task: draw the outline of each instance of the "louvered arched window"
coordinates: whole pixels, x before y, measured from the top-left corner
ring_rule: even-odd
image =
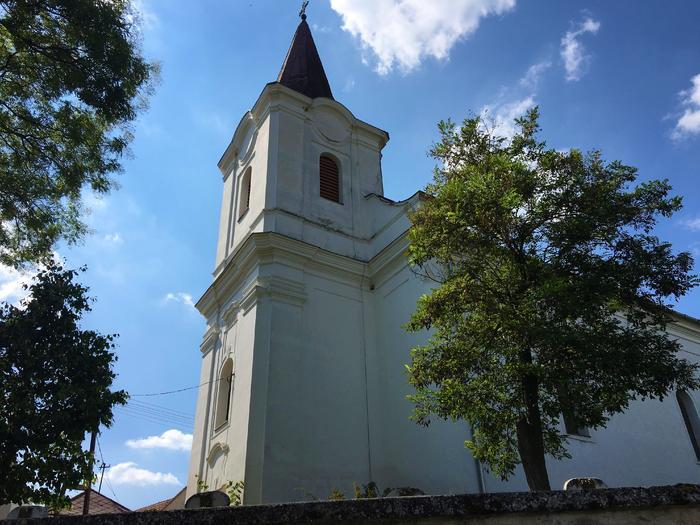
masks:
[[[340,203],[340,174],[338,164],[331,156],[325,154],[320,156],[319,165],[320,196],[324,198],[335,202]]]
[[[699,417],[693,401],[689,394],[683,391],[678,391],[676,395],[680,409],[690,440],[696,456],[696,459],[700,461],[700,445],[699,441],[700,435],[700,417]]]

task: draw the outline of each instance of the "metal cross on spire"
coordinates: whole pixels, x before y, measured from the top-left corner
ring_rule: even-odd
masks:
[[[301,9],[299,13],[299,15],[302,20],[306,20],[306,10],[309,3],[309,0],[304,0],[306,1],[303,1]]]

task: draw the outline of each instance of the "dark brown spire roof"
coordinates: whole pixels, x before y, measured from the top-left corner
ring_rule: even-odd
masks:
[[[279,83],[311,98],[323,97],[333,99],[332,92],[316,47],[305,15],[302,15],[302,19],[297,29],[278,78]]]

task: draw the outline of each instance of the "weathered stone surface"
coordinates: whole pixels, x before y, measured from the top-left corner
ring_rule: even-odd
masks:
[[[53,517],[50,525],[179,525],[185,523],[195,525],[232,525],[241,524],[272,525],[286,523],[372,523],[381,520],[383,524],[422,523],[448,524],[455,523],[477,523],[484,520],[491,524],[530,523],[583,524],[633,523],[644,515],[649,523],[697,523],[700,515],[700,485],[678,485],[664,487],[607,489],[573,492],[555,491],[549,492],[440,496],[423,496],[325,502],[314,502],[223,508],[141,513],[129,513],[80,517]],[[34,518],[4,522],[8,525],[43,525],[42,521]]]
[[[230,504],[230,499],[228,495],[221,491],[210,491],[196,494],[192,496],[186,501],[185,506],[186,509],[195,509],[207,508],[228,507]]]
[[[423,491],[419,489],[411,487],[398,487],[393,489],[385,496],[390,497],[399,497],[418,496],[422,496],[426,494]]]
[[[42,506],[30,505],[22,505],[24,506],[17,507],[10,511],[7,517],[8,520],[12,520],[22,518],[45,518],[49,516],[47,507]]]
[[[592,490],[597,489],[608,488],[606,484],[602,480],[598,478],[586,477],[580,477],[567,480],[564,484],[563,488],[565,491],[569,491]]]

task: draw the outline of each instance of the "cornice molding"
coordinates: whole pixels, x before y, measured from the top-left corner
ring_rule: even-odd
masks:
[[[345,278],[360,282],[366,273],[366,263],[361,261],[327,251],[313,245],[274,232],[252,233],[234,252],[216,278],[197,303],[196,308],[208,319],[231,297],[236,288],[240,287],[254,266],[279,261],[294,267],[337,274],[340,269]],[[253,294],[257,296],[264,293],[295,302],[304,301],[307,296],[300,284],[286,279],[274,277],[261,277],[251,284],[240,301],[241,308],[245,309],[251,299],[249,295]]]
[[[394,267],[396,261],[401,260],[403,266],[407,265],[406,254],[409,246],[408,229],[390,243],[374,257],[369,261],[369,276],[374,280],[379,281],[374,284],[379,285],[386,271]]]
[[[224,309],[221,317],[228,331],[237,321],[237,316],[240,309],[240,302],[236,301],[231,301]]]
[[[673,335],[675,333],[688,339],[693,342],[700,344],[700,323],[685,315],[686,314],[675,312],[669,313],[672,320],[667,326],[669,333]]]
[[[210,326],[206,331],[203,337],[203,339],[200,345],[200,351],[203,355],[207,353],[214,348],[218,339],[220,332],[219,326]]]

